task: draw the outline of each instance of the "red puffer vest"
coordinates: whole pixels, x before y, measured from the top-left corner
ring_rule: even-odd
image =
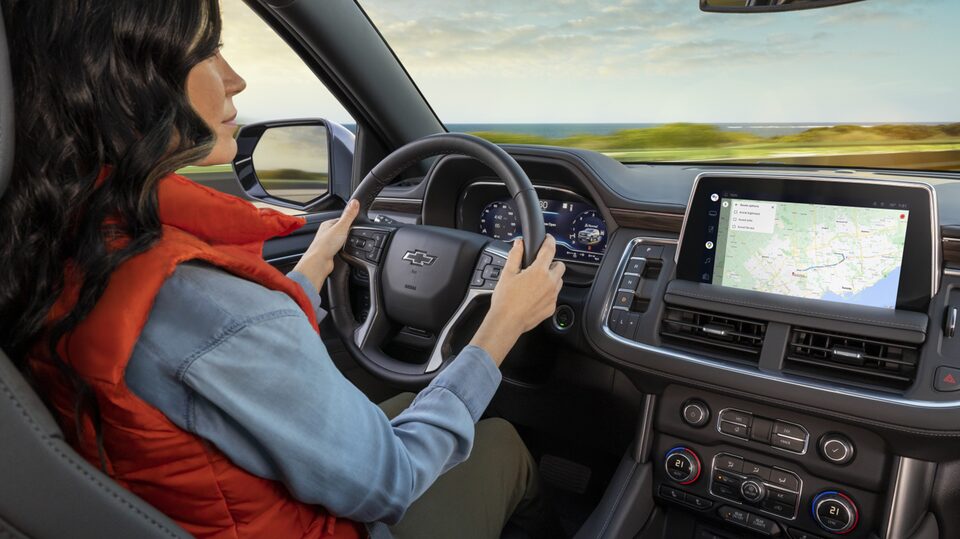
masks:
[[[298,303],[316,330],[317,324],[311,304],[301,288],[263,260],[262,250],[265,239],[290,233],[304,224],[304,220],[269,210],[259,210],[246,201],[211,190],[175,174],[162,179],[157,190],[163,237],[150,250],[126,261],[113,272],[103,296],[88,316],[58,348],[60,355],[93,389],[99,405],[107,471],[118,482],[167,515],[194,536],[208,538],[319,538],[323,537],[356,538],[366,535],[362,525],[333,517],[319,507],[297,502],[281,483],[258,478],[235,465],[213,445],[178,428],[159,411],[134,395],[125,384],[124,372],[160,288],[181,262],[199,259],[268,288],[286,293]],[[45,345],[37,346],[30,362],[35,376],[56,410],[67,433],[74,432],[74,393],[44,351]],[[84,417],[84,439],[73,441],[79,452],[97,467],[100,462],[91,418]],[[54,321],[70,310],[76,301],[77,284],[68,271],[65,289],[49,316]]]

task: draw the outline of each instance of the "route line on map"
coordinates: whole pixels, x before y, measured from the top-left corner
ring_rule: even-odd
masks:
[[[815,266],[812,266],[805,269],[797,270],[799,272],[804,272],[816,269],[828,268],[837,266],[845,262],[846,258],[844,254],[835,252],[834,254],[839,255],[843,258],[836,263],[832,264]]]

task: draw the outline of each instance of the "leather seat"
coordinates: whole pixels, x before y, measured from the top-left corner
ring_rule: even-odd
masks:
[[[122,537],[178,539],[190,536],[169,519],[90,465],[66,443],[54,419],[4,352],[0,351],[0,537],[50,539],[67,537],[78,538]],[[13,96],[5,28],[0,13],[0,198],[9,182],[14,148],[13,131]]]

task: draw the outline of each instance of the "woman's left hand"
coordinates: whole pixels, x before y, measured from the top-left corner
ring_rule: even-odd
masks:
[[[350,200],[339,219],[327,221],[321,224],[313,241],[294,269],[306,276],[315,287],[320,290],[324,282],[333,270],[335,256],[343,247],[347,239],[352,224],[359,212],[359,203],[355,200]]]

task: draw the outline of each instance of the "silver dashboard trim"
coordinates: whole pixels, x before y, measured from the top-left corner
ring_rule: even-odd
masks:
[[[695,179],[687,203],[681,227],[680,238],[674,261],[678,263],[686,228],[693,201],[699,184],[701,180],[708,177],[774,179],[862,184],[886,186],[895,186],[926,190],[930,196],[930,213],[932,258],[931,289],[930,298],[934,298],[939,290],[939,276],[942,266],[942,243],[940,235],[937,192],[930,184],[923,182],[908,182],[893,180],[870,180],[863,178],[845,178],[817,175],[799,174],[769,174],[751,171],[731,172],[722,171],[718,172],[701,172]]]
[[[606,293],[601,310],[599,323],[603,335],[609,339],[637,350],[670,358],[705,367],[739,374],[752,379],[766,382],[783,383],[829,395],[838,395],[918,409],[960,409],[960,400],[940,401],[915,400],[867,391],[858,390],[826,382],[816,383],[791,375],[782,373],[775,375],[756,370],[752,370],[729,362],[724,362],[658,346],[628,340],[616,334],[608,327],[607,322],[615,296],[615,290],[618,286],[618,281],[614,277],[614,281]],[[677,244],[676,240],[653,237],[635,237],[629,241],[617,266],[615,276],[622,274],[634,247],[640,243]]]

